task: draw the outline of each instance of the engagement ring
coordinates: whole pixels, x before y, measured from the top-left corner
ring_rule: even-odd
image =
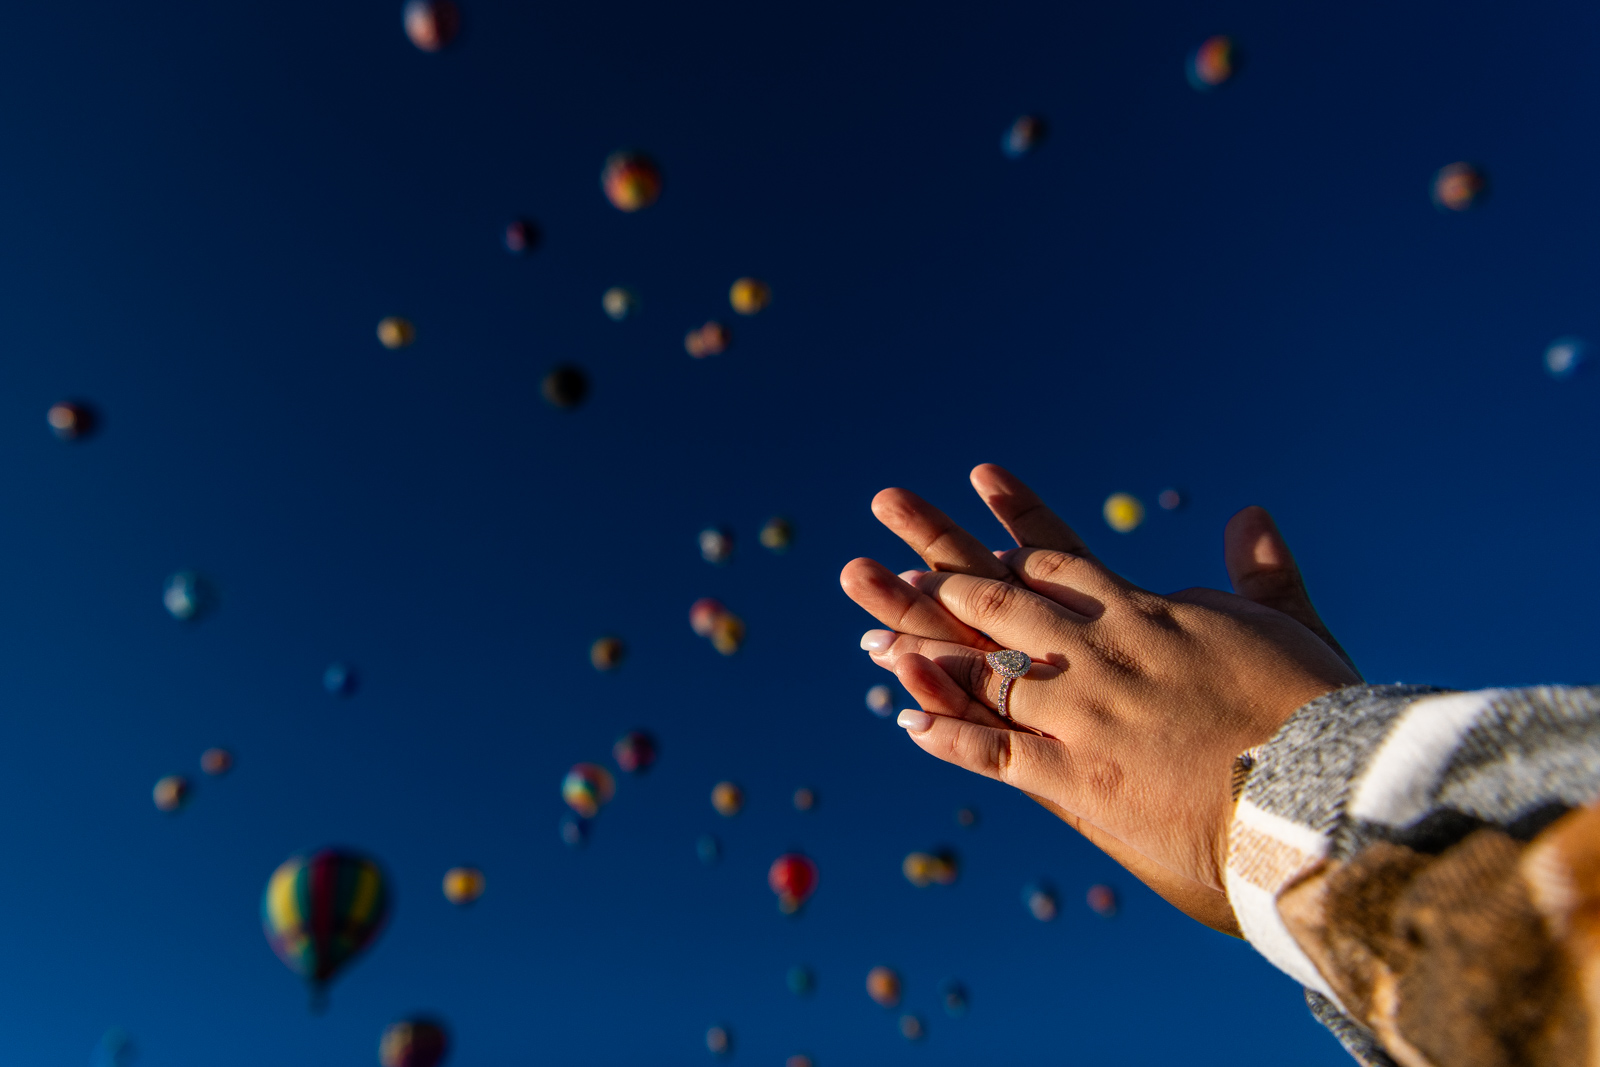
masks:
[[[1016,679],[1026,675],[1031,667],[1031,659],[1027,654],[1017,650],[1006,649],[991,652],[986,655],[986,662],[1001,678],[997,707],[997,713],[1003,718],[1010,718],[1008,711],[1008,698],[1012,685]]]

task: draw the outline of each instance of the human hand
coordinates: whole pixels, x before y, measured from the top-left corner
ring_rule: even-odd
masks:
[[[1105,718],[1100,734],[1111,725],[1125,748],[1132,728],[1154,724],[1157,733],[1169,732],[1163,722],[1141,723],[1138,706],[1145,694],[1124,692],[1110,707],[1091,704],[1060,705],[1059,694],[1033,712],[1019,706],[1019,719],[1055,734],[1064,723],[1077,731],[1044,738],[1002,736],[1011,726],[988,710],[994,695],[993,677],[978,653],[997,647],[965,621],[950,615],[938,601],[949,593],[945,575],[908,572],[914,586],[867,559],[846,566],[841,580],[851,597],[905,637],[877,630],[863,642],[880,644],[873,657],[882,665],[894,667],[927,711],[958,721],[932,724],[917,740],[945,758],[1018,785],[1077,828],[1184,912],[1227,933],[1237,930],[1220,887],[1219,860],[1174,859],[1174,844],[1128,823],[1138,823],[1110,795],[1094,805],[1063,791],[1063,782],[1047,782],[1046,767],[1060,771],[1063,755],[1074,756],[1079,767],[1087,757],[1105,758],[1122,772],[1128,755],[1119,751],[1101,752],[1105,738],[1081,729],[1086,710]],[[1313,609],[1287,548],[1265,511],[1252,507],[1235,516],[1226,533],[1226,559],[1236,588],[1250,600],[1278,608],[1326,641],[1312,650],[1324,660],[1311,674],[1325,690],[1358,680],[1346,662],[1334,664],[1329,649],[1343,655]],[[1000,468],[984,465],[973,471],[972,483],[1020,545],[1066,552],[1111,584],[1116,595],[1100,606],[1077,604],[1094,615],[1079,615],[1080,635],[1140,636],[1140,626],[1127,627],[1152,605],[1138,600],[1152,596],[1128,585],[1096,564],[1079,538],[1021,483]],[[937,570],[967,572],[995,584],[1023,579],[942,514],[903,490],[887,490],[874,500],[874,512]],[[1187,651],[1205,658],[1216,641],[1230,648],[1238,644],[1239,632],[1223,638],[1219,621],[1250,607],[1243,600],[1212,591],[1194,591],[1165,599],[1178,608],[1179,628],[1200,645]],[[1283,695],[1295,701],[1276,714],[1259,738],[1215,758],[1224,765],[1213,791],[1222,793],[1220,826],[1226,826],[1228,768],[1237,752],[1266,738],[1300,700]],[[1262,628],[1283,630],[1307,641],[1310,635],[1280,616],[1253,608],[1261,616],[1242,625],[1245,636],[1259,639]],[[1043,658],[1032,675],[1017,684],[1016,692],[1047,679],[1055,668]],[[1173,766],[1186,767],[1211,762],[1205,755],[1191,752]],[[966,684],[966,690],[926,658],[928,654]],[[1016,754],[1034,756],[1034,773],[1028,773]],[[1160,646],[1140,647],[1139,652],[1166,655]],[[1019,553],[1020,571],[1028,573],[1027,557]],[[1211,711],[1215,713],[1216,683],[1213,678]],[[1214,813],[1217,805],[1213,796],[1205,809]],[[1141,848],[1160,858],[1159,866]],[[1085,745],[1065,747],[1076,738]],[[1132,844],[1120,835],[1132,832]]]

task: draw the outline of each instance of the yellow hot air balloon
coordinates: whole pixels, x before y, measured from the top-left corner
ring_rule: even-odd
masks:
[[[749,316],[757,314],[770,304],[772,296],[770,287],[766,283],[752,277],[741,277],[734,282],[730,289],[729,298],[732,308],[740,314]]]
[[[443,893],[452,904],[463,905],[472,903],[483,894],[485,887],[485,878],[480,870],[470,867],[456,867],[447,871],[443,879]]]
[[[405,318],[390,316],[379,321],[377,328],[377,337],[386,348],[394,350],[410,346],[414,341],[416,333],[414,325]]]
[[[1104,519],[1112,529],[1120,533],[1129,533],[1143,523],[1145,514],[1143,504],[1135,497],[1129,494],[1119,492],[1107,497],[1103,507]]]

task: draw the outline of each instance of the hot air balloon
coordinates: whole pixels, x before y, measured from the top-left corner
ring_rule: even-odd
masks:
[[[773,517],[764,524],[759,535],[759,540],[762,546],[776,553],[785,552],[792,545],[794,534],[793,527],[789,520],[779,517]]]
[[[445,873],[442,885],[444,895],[452,904],[463,905],[472,903],[482,895],[486,886],[485,878],[480,870],[470,867],[454,867]]]
[[[403,8],[403,22],[406,35],[417,48],[426,52],[437,52],[452,41],[459,29],[459,11],[451,0],[409,0]]]
[[[98,420],[92,408],[82,403],[70,401],[64,401],[52,405],[47,412],[47,423],[58,438],[64,441],[74,441],[83,439],[91,435],[97,426]]]
[[[571,409],[580,405],[587,395],[589,388],[588,377],[582,369],[574,365],[564,364],[553,368],[543,380],[541,388],[544,397],[551,405],[564,409]]]
[[[1462,161],[1450,164],[1440,169],[1435,177],[1432,189],[1433,200],[1438,209],[1456,212],[1464,212],[1474,207],[1488,195],[1488,178],[1483,170],[1471,163]]]
[[[721,527],[708,527],[700,532],[698,540],[702,557],[708,562],[716,564],[724,563],[731,558],[734,548],[733,532]]]
[[[714,786],[711,795],[712,806],[720,814],[726,817],[736,816],[742,809],[744,802],[744,795],[739,786],[730,781],[721,781]]]
[[[815,975],[807,966],[797,965],[790,968],[786,975],[786,983],[789,990],[797,996],[805,996],[814,991],[816,983]]]
[[[658,199],[662,186],[661,174],[655,163],[643,154],[626,151],[612,153],[605,162],[601,177],[603,191],[612,204],[620,210],[631,213],[649,206]]]
[[[701,861],[708,865],[714,864],[720,859],[722,850],[720,840],[712,835],[703,835],[696,841],[696,852]]]
[[[632,290],[620,286],[607,289],[602,297],[602,306],[606,314],[615,321],[622,321],[637,313],[639,309],[639,298]]]
[[[979,821],[979,814],[975,808],[965,807],[957,810],[955,818],[958,825],[967,828],[975,827]]]
[[[1144,521],[1144,507],[1137,498],[1129,494],[1119,492],[1108,496],[1103,507],[1103,514],[1106,522],[1116,532],[1127,533],[1137,528]]]
[[[871,686],[866,694],[866,705],[874,714],[880,717],[886,717],[893,711],[894,693],[890,686],[883,684]]]
[[[575,849],[583,846],[587,841],[590,830],[587,820],[570,814],[563,816],[559,826],[559,835],[564,844]]]
[[[113,1027],[102,1035],[91,1057],[91,1067],[132,1067],[137,1051],[136,1047],[127,1033],[121,1027]]]
[[[273,950],[286,965],[310,984],[314,1008],[320,1004],[326,985],[377,938],[388,918],[389,896],[384,875],[375,860],[352,851],[330,848],[292,857],[279,866],[268,881],[261,904],[264,931]]]
[[[571,768],[563,780],[562,795],[569,807],[582,818],[593,818],[613,796],[615,785],[611,774],[603,767],[590,763],[578,763]]]
[[[797,852],[783,855],[773,862],[768,873],[769,886],[778,897],[779,907],[785,914],[792,914],[799,910],[816,890],[818,876],[815,862]]]
[[[685,349],[693,358],[702,358],[723,353],[731,343],[731,331],[724,325],[713,320],[696,329],[689,331],[685,338]]]
[[[726,656],[734,655],[741,646],[745,636],[745,629],[742,620],[731,613],[726,612],[713,622],[710,639],[713,646],[718,652]]]
[[[1118,905],[1117,895],[1111,887],[1102,884],[1098,884],[1090,887],[1086,896],[1089,907],[1100,916],[1108,918],[1116,914]]]
[[[691,606],[690,617],[691,627],[696,634],[703,637],[711,637],[717,618],[727,613],[726,608],[719,602],[711,598],[701,598]]]
[[[416,332],[414,325],[405,318],[390,316],[379,321],[376,332],[381,344],[388,349],[395,350],[406,347],[414,343]]]
[[[887,966],[876,966],[869,971],[866,981],[866,988],[870,997],[883,1008],[892,1009],[900,1003],[901,983],[899,975]]]
[[[969,997],[966,988],[959,982],[952,980],[946,982],[941,988],[941,998],[946,1014],[953,1018],[958,1018],[965,1015],[969,1005]]]
[[[190,785],[187,779],[179,775],[169,775],[158,780],[152,791],[154,805],[162,812],[173,812],[182,808],[187,801],[190,791]]]
[[[1014,160],[1029,154],[1041,144],[1047,133],[1047,126],[1043,119],[1034,115],[1024,115],[1017,118],[1008,129],[1002,139],[1002,149],[1005,155]]]
[[[626,647],[620,639],[614,636],[605,636],[596,640],[591,646],[589,653],[591,663],[598,671],[609,671],[619,667],[626,655]]]
[[[399,1021],[386,1028],[380,1041],[380,1062],[383,1067],[435,1067],[443,1062],[448,1052],[449,1042],[447,1032],[438,1022],[419,1018]]]
[[[936,853],[912,852],[905,857],[902,867],[903,874],[913,885],[922,888],[932,884],[950,885],[956,881],[959,873],[959,863],[955,853],[949,850],[942,850]]]
[[[354,667],[344,662],[333,662],[325,669],[322,680],[325,691],[334,696],[349,696],[354,694],[359,686],[359,679]]]
[[[615,742],[613,749],[613,756],[618,766],[626,773],[643,773],[649,770],[656,760],[658,753],[658,746],[653,736],[646,732],[635,730],[624,735]]]
[[[503,236],[504,247],[513,255],[523,255],[539,246],[542,236],[539,226],[531,220],[519,218],[507,224]]]
[[[752,277],[741,277],[732,284],[729,294],[730,305],[739,314],[750,316],[758,313],[770,304],[772,296],[770,287],[764,282]]]
[[[731,1030],[725,1026],[715,1025],[708,1028],[705,1035],[705,1043],[707,1048],[712,1054],[720,1057],[729,1055],[732,1051],[733,1039]]]
[[[1157,503],[1164,510],[1170,511],[1182,509],[1186,502],[1185,496],[1178,488],[1167,488],[1160,491],[1157,497]]]
[[[1580,370],[1587,357],[1587,343],[1580,338],[1569,336],[1559,338],[1548,347],[1544,356],[1544,363],[1551,376],[1560,379],[1568,378]]]
[[[234,760],[232,754],[226,749],[214,747],[204,751],[199,759],[203,772],[209,775],[216,776],[225,775],[232,767]]]
[[[797,811],[806,812],[812,810],[817,802],[817,796],[815,791],[808,787],[800,787],[792,794],[792,804]]]
[[[899,1027],[902,1034],[907,1040],[916,1041],[921,1040],[925,1035],[925,1026],[921,1018],[914,1014],[905,1014],[899,1018]]]
[[[1186,68],[1187,77],[1192,87],[1200,91],[1208,91],[1226,83],[1236,74],[1242,60],[1231,38],[1225,35],[1216,35],[1207,39],[1190,55]]]
[[[1039,883],[1032,883],[1024,887],[1022,898],[1025,905],[1033,916],[1040,921],[1046,922],[1051,921],[1056,917],[1058,908],[1056,895],[1050,887]]]
[[[808,1055],[796,1053],[787,1058],[785,1062],[785,1067],[814,1067],[812,1059]]]
[[[200,618],[214,606],[215,596],[210,584],[195,571],[179,571],[168,577],[163,592],[163,604],[172,616],[181,621],[190,621]]]

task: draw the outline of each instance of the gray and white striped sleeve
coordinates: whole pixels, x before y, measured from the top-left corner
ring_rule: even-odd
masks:
[[[1600,806],[1600,687],[1551,687],[1459,693],[1418,686],[1355,686],[1329,694],[1299,709],[1249,761],[1230,831],[1226,889],[1244,935],[1264,956],[1306,987],[1312,1010],[1360,1061],[1373,1067],[1600,1064]]]

